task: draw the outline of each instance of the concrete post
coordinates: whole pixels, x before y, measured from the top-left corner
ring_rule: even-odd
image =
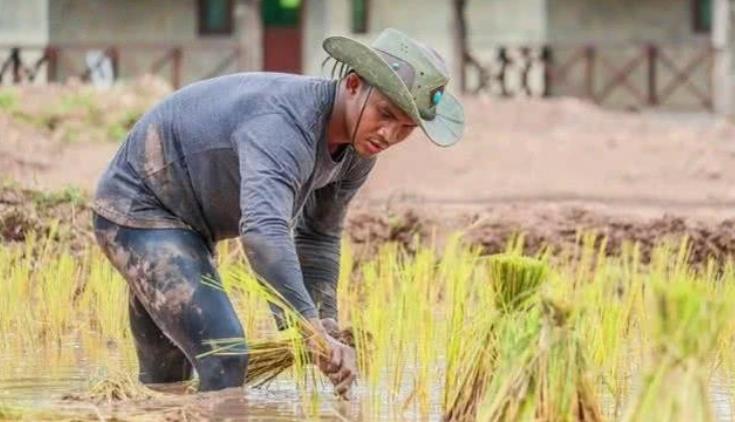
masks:
[[[239,56],[237,62],[240,71],[257,71],[262,69],[263,65],[263,33],[261,13],[260,0],[240,0],[237,4],[236,15],[239,52]]]
[[[714,55],[712,82],[713,92],[713,110],[718,114],[725,115],[729,115],[733,113],[733,106],[732,99],[733,95],[732,74],[732,53],[730,42],[731,8],[730,0],[713,0],[712,17],[712,29],[711,38]]]

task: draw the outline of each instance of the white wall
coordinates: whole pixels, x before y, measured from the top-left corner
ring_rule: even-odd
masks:
[[[331,35],[346,35],[369,44],[384,28],[393,27],[436,49],[447,60],[450,70],[453,63],[450,2],[443,0],[374,0],[370,2],[369,30],[367,34],[351,34],[351,0],[307,0],[304,45],[304,69],[306,74],[321,75],[321,62],[326,56],[321,46],[322,39]],[[417,18],[417,11],[421,11],[420,18]],[[424,13],[430,9],[432,13]]]
[[[535,43],[543,42],[546,38],[547,25],[546,0],[469,0],[466,11],[469,28],[468,33],[472,47],[479,49],[499,44],[509,45]]]
[[[146,71],[167,52],[166,46],[183,46],[182,83],[187,83],[209,76],[230,58],[238,45],[247,49],[261,47],[259,41],[256,46],[242,44],[245,40],[240,28],[248,19],[247,14],[251,12],[238,0],[234,20],[234,34],[201,36],[198,32],[198,15],[197,0],[52,0],[50,8],[50,42],[57,44],[71,43],[75,44],[84,43],[121,45],[120,56],[121,67],[120,72],[123,77],[139,74]],[[257,61],[257,57],[248,57],[247,60],[236,60],[221,70],[228,72],[240,71],[244,63]],[[159,73],[167,79],[173,73],[170,62]],[[70,53],[77,62],[84,52]],[[141,44],[162,46],[154,48],[140,48]],[[139,45],[125,47],[126,43]]]
[[[44,46],[48,41],[49,30],[48,25],[48,0],[0,0],[0,44],[30,44]]]

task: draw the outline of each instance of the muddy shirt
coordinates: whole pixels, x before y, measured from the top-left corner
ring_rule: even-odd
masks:
[[[282,74],[250,73],[225,76],[193,84],[171,95],[143,116],[134,126],[99,182],[93,207],[98,214],[122,226],[137,228],[184,228],[196,230],[211,244],[219,240],[240,236],[251,266],[305,317],[316,317],[317,311],[311,296],[320,297],[320,293],[333,294],[338,274],[340,237],[347,204],[365,180],[375,161],[361,157],[349,146],[334,158],[327,150],[326,129],[336,90],[336,81]],[[326,317],[337,311],[327,308]]]

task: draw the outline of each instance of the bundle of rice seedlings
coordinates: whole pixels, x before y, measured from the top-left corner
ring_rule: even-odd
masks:
[[[702,280],[695,276],[681,273],[673,275],[673,280],[653,280],[653,288],[649,290],[647,299],[652,313],[649,320],[652,340],[648,358],[651,364],[643,376],[642,386],[621,419],[627,421],[661,420],[674,421],[714,421],[709,388],[712,369],[709,362],[717,362],[722,349],[720,342],[727,333],[733,314],[732,304],[723,298],[715,287],[714,280]]]
[[[527,321],[509,320],[504,321],[517,329],[505,331],[512,333],[525,332],[526,336],[519,338],[507,337],[499,340],[500,350],[492,380],[478,408],[479,421],[507,421],[526,420],[549,421],[563,420],[602,421],[600,406],[588,377],[587,364],[581,345],[570,322],[571,312],[567,306],[545,298],[541,304],[541,313],[529,316],[529,320],[537,319],[540,324],[531,324]]]
[[[301,350],[306,347],[303,338],[294,338],[281,340],[256,342],[249,344],[248,349],[249,361],[246,376],[246,385],[257,387],[263,386],[294,365],[296,360],[296,350]],[[347,328],[336,332],[330,332],[329,334],[339,341],[351,347],[355,348],[355,334],[351,328]],[[299,347],[294,347],[295,340],[303,344]],[[311,360],[311,356],[307,356],[307,360]]]
[[[495,295],[495,305],[506,313],[523,310],[527,310],[539,289],[548,271],[547,265],[543,262],[533,258],[511,254],[500,254],[489,257],[489,264],[491,285]]]
[[[281,340],[271,340],[247,343],[248,364],[246,376],[246,385],[255,386],[261,386],[267,383],[295,365],[299,366],[305,363],[312,363],[313,358],[312,353],[308,352],[307,343],[311,341],[316,341],[316,354],[323,356],[329,356],[330,352],[327,344],[323,342],[316,332],[314,327],[295,310],[282,296],[269,285],[256,277],[241,272],[235,274],[234,280],[245,290],[252,292],[260,296],[279,312],[279,317],[288,327],[292,327],[296,334]],[[243,353],[243,346],[247,342],[242,337],[231,339],[211,339],[205,340],[205,344],[209,346],[211,350],[196,356],[202,358],[211,355],[219,355],[237,353]],[[355,338],[369,339],[370,335],[366,333],[355,333],[350,327],[339,331],[328,332],[332,337],[349,346],[355,348]],[[203,285],[220,290],[225,291],[224,285],[212,278],[206,278],[201,281]]]
[[[138,382],[130,373],[119,370],[112,371],[104,371],[93,377],[85,391],[81,393],[68,394],[62,397],[62,400],[71,401],[91,402],[97,404],[109,404],[120,401],[141,400],[157,398],[162,396],[158,393],[149,389]]]
[[[483,399],[496,365],[499,337],[524,338],[528,327],[519,332],[504,334],[500,332],[510,327],[502,321],[526,321],[547,273],[547,266],[541,261],[511,253],[491,256],[488,260],[491,286],[498,315],[479,315],[471,325],[472,332],[463,333],[464,342],[458,346],[463,349],[456,355],[457,364],[447,365],[453,370],[447,372],[444,408],[444,419],[448,421],[475,420],[479,402]]]

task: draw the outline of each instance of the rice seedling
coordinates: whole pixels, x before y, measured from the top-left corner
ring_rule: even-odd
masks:
[[[490,284],[489,289],[493,294],[493,303],[485,302],[489,312],[481,316],[471,326],[473,331],[465,334],[477,341],[471,343],[466,342],[459,353],[455,352],[453,357],[460,363],[454,366],[452,372],[448,372],[445,400],[445,419],[452,421],[475,420],[478,404],[483,398],[488,384],[496,367],[499,352],[498,343],[506,333],[502,333],[508,326],[504,321],[530,321],[529,314],[536,303],[536,299],[545,276],[548,270],[544,262],[510,253],[488,257]],[[514,340],[524,337],[523,332],[514,332],[510,335]],[[467,366],[462,374],[457,371],[463,363]],[[491,311],[494,304],[496,312]]]
[[[293,350],[293,342],[298,341],[304,342],[304,339],[294,338],[293,339],[256,341],[248,344],[248,352],[249,358],[246,376],[246,384],[255,387],[260,387],[265,385],[290,368],[295,364],[296,356]],[[355,342],[355,335],[351,329],[344,329],[338,332],[331,332],[330,334],[339,341],[352,347],[356,347]],[[311,356],[306,357],[311,361]]]
[[[642,305],[643,275],[647,269],[642,266],[637,245],[624,244],[620,255],[612,257],[605,256],[606,241],[593,242],[593,238],[583,239],[582,251],[578,254],[588,258],[576,260],[571,256],[557,261],[550,282],[550,289],[556,297],[562,297],[574,305],[576,317],[576,334],[579,338],[590,367],[594,369],[592,375],[595,380],[593,386],[604,403],[603,413],[613,419],[619,417],[629,393],[632,375],[637,371],[638,359],[633,358],[640,348],[639,322],[641,313],[645,311]]]
[[[724,349],[720,346],[733,317],[733,302],[722,299],[723,288],[715,281],[711,266],[698,274],[686,265],[687,251],[684,243],[677,254],[671,254],[665,249],[658,250],[654,256],[646,297],[650,313],[646,314],[649,365],[643,376],[641,389],[633,399],[623,417],[625,421],[649,420],[654,417],[674,421],[709,421],[715,419],[713,412],[710,394],[711,365],[718,362]]]
[[[605,239],[596,234],[580,234],[575,248],[533,258],[520,256],[522,235],[508,245],[507,253],[483,258],[456,235],[439,251],[429,246],[406,250],[388,243],[370,260],[357,262],[348,243],[343,244],[338,300],[341,324],[352,328],[339,333],[343,341],[356,347],[360,375],[348,419],[379,420],[405,420],[443,418],[450,420],[610,420],[713,420],[711,381],[714,373],[725,379],[735,372],[735,310],[735,271],[731,263],[690,266],[686,246],[656,248],[645,265],[637,244],[624,245],[619,255],[607,256]],[[20,243],[0,246],[0,349],[3,355],[39,361],[38,372],[51,372],[55,366],[87,364],[91,374],[98,367],[110,368],[77,397],[85,404],[161,399],[132,379],[134,352],[127,324],[127,286],[94,246],[73,250],[63,236],[54,236],[53,224],[48,236],[30,235]],[[268,387],[275,378],[292,384],[298,393],[301,415],[316,416],[327,406],[338,406],[313,365],[305,344],[311,337],[310,327],[245,266],[238,243],[220,244],[218,258],[222,283],[202,280],[203,287],[226,290],[244,326],[247,339],[209,339],[210,353],[241,353],[246,340],[250,355],[247,385]],[[283,309],[291,329],[277,332],[269,303]],[[9,402],[0,418],[29,416]],[[3,362],[0,366],[0,381],[19,376]],[[732,384],[723,389],[735,402]]]
[[[572,309],[560,302],[546,298],[541,303],[541,307],[525,321],[506,321],[509,326],[503,330],[496,374],[493,378],[479,410],[479,420],[505,421],[516,420],[580,420],[601,421],[600,407],[591,385],[587,372],[587,362],[574,331]]]

